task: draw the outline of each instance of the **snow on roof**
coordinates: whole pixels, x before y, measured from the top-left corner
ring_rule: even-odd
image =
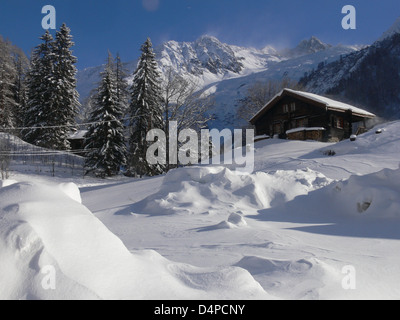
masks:
[[[325,131],[326,129],[322,127],[300,127],[298,128],[297,128],[286,131],[286,134],[289,134],[304,131]]]
[[[376,117],[376,115],[360,108],[341,102],[328,98],[315,94],[302,91],[298,91],[290,89],[285,88],[271,99],[251,120],[250,118],[250,123],[257,118],[261,114],[262,114],[269,105],[278,98],[280,97],[286,92],[299,96],[306,98],[325,105],[328,109],[341,111],[346,112],[344,111],[351,110],[355,114],[362,116],[371,118]]]
[[[290,89],[283,89],[287,91],[321,103],[325,104],[327,108],[332,109],[341,110],[345,111],[350,110],[354,113],[370,117],[375,117],[375,114],[369,112],[360,108],[355,107],[351,105],[341,102],[328,98],[315,94],[301,91],[297,91]]]

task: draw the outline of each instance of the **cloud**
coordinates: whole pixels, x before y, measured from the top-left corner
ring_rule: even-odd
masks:
[[[152,12],[158,10],[160,2],[159,0],[142,0],[142,4],[145,10]]]

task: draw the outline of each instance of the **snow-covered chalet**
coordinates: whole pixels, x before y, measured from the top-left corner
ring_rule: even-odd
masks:
[[[267,103],[249,122],[255,127],[257,136],[267,136],[271,137],[278,136],[285,139],[296,140],[338,141],[350,138],[351,134],[364,132],[366,127],[366,121],[375,117],[375,115],[365,110],[337,101],[318,95],[306,92],[288,89],[284,89]]]

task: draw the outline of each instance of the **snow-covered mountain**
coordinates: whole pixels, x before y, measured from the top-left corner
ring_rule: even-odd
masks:
[[[265,81],[269,79],[280,79],[287,77],[298,80],[306,73],[317,67],[321,62],[326,63],[338,60],[341,56],[359,50],[354,46],[333,46],[324,43],[315,37],[302,41],[294,48],[279,51],[270,46],[260,49],[242,47],[223,43],[214,37],[205,35],[193,42],[183,42],[169,41],[162,44],[154,49],[159,67],[164,74],[169,70],[178,73],[184,77],[193,81],[198,84],[199,88],[214,96],[216,103],[211,113],[214,113],[215,121],[210,125],[220,129],[226,127],[231,128],[236,125],[235,121],[237,101],[245,96],[247,87],[255,81]],[[78,73],[78,88],[82,102],[99,81],[99,73],[103,70],[103,65],[85,69]],[[135,69],[137,64],[136,60],[125,64],[126,71],[131,75]]]
[[[337,95],[343,97],[353,104],[357,104],[383,117],[392,118],[396,118],[400,117],[400,17],[391,28],[387,31],[372,45],[354,53],[344,56],[339,60],[324,66],[316,70],[301,80],[307,90],[315,93],[324,94]]]
[[[217,38],[210,36],[203,36],[193,43],[185,42],[168,41],[155,49],[159,64],[162,69],[172,67],[174,71],[182,73],[188,73],[194,75],[201,76],[208,73],[217,76],[226,75],[230,73],[239,74],[246,70],[261,69],[266,67],[270,61],[280,61],[279,54],[272,49],[268,50],[262,50],[250,49],[221,43]]]
[[[331,48],[333,46],[323,42],[314,36],[313,35],[310,39],[301,41],[298,45],[298,46],[293,49],[286,49],[282,51],[282,54],[288,57],[294,58],[306,55],[311,54]]]
[[[163,73],[170,69],[174,72],[178,73],[185,77],[195,81],[201,88],[212,83],[227,79],[245,75],[268,68],[269,64],[278,62],[285,59],[278,51],[271,47],[266,47],[263,49],[248,48],[225,44],[221,42],[216,38],[212,36],[205,35],[193,42],[179,42],[171,40],[160,45],[154,48],[154,50],[159,67]],[[99,74],[102,70],[104,66],[97,66],[88,68],[78,72],[78,89],[82,99],[86,98],[99,80]],[[137,59],[125,64],[126,71],[131,75],[135,69],[137,64]]]
[[[216,37],[205,35],[193,42],[184,42],[168,41],[155,48],[155,52],[159,66],[164,74],[170,69],[175,72],[198,83],[200,88],[219,81],[242,76],[266,69],[271,64],[281,61],[285,59],[281,54],[271,47],[267,47],[261,50],[230,45],[220,42]]]

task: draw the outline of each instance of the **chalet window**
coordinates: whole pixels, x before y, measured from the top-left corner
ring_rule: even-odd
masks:
[[[308,119],[306,118],[302,118],[304,119],[298,119],[297,122],[297,127],[308,127]]]
[[[344,119],[341,117],[336,116],[332,116],[331,121],[331,123],[332,127],[340,129],[343,129],[344,127]]]
[[[344,119],[342,117],[338,117],[337,120],[337,128],[343,129],[344,127]]]
[[[296,110],[296,103],[294,102],[290,104],[290,110],[291,112],[295,112]]]
[[[283,111],[284,113],[288,113],[289,111],[289,107],[286,103],[284,106],[283,104]]]

